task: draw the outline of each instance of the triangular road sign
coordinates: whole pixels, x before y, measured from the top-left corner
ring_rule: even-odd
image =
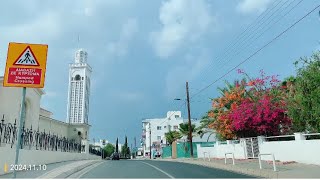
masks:
[[[39,66],[39,63],[36,58],[30,47],[31,46],[27,46],[26,48],[17,59],[14,63],[13,65],[30,66]]]

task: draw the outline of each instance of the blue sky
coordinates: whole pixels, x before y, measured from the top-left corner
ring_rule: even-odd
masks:
[[[0,10],[0,73],[3,74],[8,44],[10,42],[43,43],[49,45],[45,91],[41,104],[45,108],[53,112],[55,118],[62,121],[66,119],[68,79],[68,64],[74,62],[74,51],[80,47],[88,51],[88,63],[93,67],[89,121],[92,126],[89,138],[105,138],[113,143],[118,136],[122,142],[126,133],[131,144],[134,137],[140,138],[142,118],[165,117],[167,110],[181,110],[186,118],[186,108],[173,98],[185,98],[185,82],[189,81],[191,97],[195,93],[221,76],[253,53],[258,49],[316,6],[320,2],[305,0],[299,3],[300,0],[236,0],[232,1],[210,0],[167,0],[163,1],[137,0],[128,0],[124,1],[114,0],[45,1],[35,0],[26,1],[3,1]],[[271,75],[276,74],[282,79],[295,73],[293,62],[302,56],[309,56],[320,47],[320,29],[319,10],[317,10],[240,67],[253,76],[258,74],[260,69],[264,69],[266,73]],[[266,19],[260,21],[261,28],[253,29],[246,37],[251,37],[264,31],[263,27],[271,27],[259,39],[242,41],[225,53],[229,43],[235,43],[237,35],[244,31],[260,14],[268,12],[268,8],[279,9],[270,20],[275,19],[268,24]],[[223,86],[223,81],[219,81],[192,99],[191,106],[192,117],[199,118],[211,108],[209,98],[217,96],[217,86]],[[231,81],[239,77],[235,70],[223,79]],[[271,25],[297,3],[298,4],[288,15],[272,26]],[[81,38],[78,44],[78,34]]]

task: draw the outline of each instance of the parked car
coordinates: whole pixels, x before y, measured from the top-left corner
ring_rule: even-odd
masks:
[[[119,160],[120,158],[120,157],[119,153],[115,152],[110,156],[111,161],[112,160]]]

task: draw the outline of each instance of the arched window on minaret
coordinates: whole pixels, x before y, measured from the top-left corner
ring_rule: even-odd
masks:
[[[75,78],[76,81],[81,80],[81,76],[80,75],[76,75]]]

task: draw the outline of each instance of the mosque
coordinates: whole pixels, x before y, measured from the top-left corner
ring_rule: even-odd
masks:
[[[25,144],[30,144],[35,146],[38,142],[29,142],[31,141],[35,141],[35,134],[45,133],[44,134],[50,137],[44,140],[48,143],[42,143],[39,141],[39,146],[49,145],[60,147],[64,142],[64,151],[70,151],[75,147],[74,144],[80,145],[79,152],[85,153],[89,153],[89,115],[90,79],[91,77],[92,69],[87,62],[88,55],[86,51],[82,49],[76,50],[74,63],[70,64],[69,69],[69,80],[67,112],[67,116],[65,122],[52,118],[53,114],[48,110],[41,107],[40,102],[42,97],[45,93],[43,89],[37,88],[27,88],[25,106],[25,111],[23,115],[25,119],[23,126],[26,133],[24,135],[29,137],[23,139]],[[21,95],[22,88],[8,87],[2,87],[4,77],[0,77],[0,148],[4,144],[14,144],[15,130],[18,126],[20,113]],[[57,140],[51,140],[49,139],[54,136]],[[59,139],[62,143],[58,144]]]

